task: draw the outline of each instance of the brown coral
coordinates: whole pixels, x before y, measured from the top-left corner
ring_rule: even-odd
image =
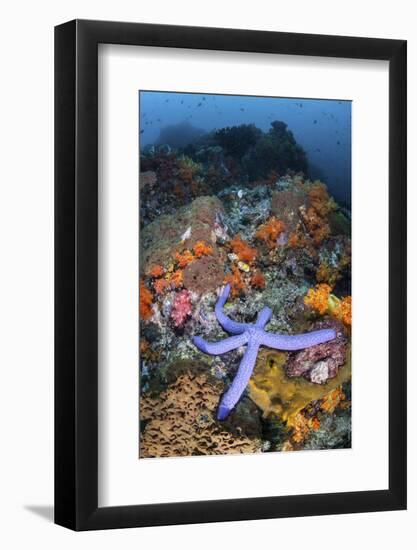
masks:
[[[316,271],[316,279],[318,283],[327,283],[333,287],[342,276],[339,268],[335,268],[331,267],[326,263],[322,261]]]
[[[253,263],[256,257],[257,253],[256,249],[252,248],[248,243],[242,240],[240,235],[238,234],[235,238],[230,241],[230,244],[234,253],[235,253],[238,259],[249,264]]]
[[[277,240],[280,234],[285,231],[285,223],[273,216],[266,222],[259,227],[254,237],[265,242],[270,249],[276,248],[277,244]]]
[[[152,315],[153,311],[152,310],[152,304],[153,296],[151,292],[145,285],[144,281],[140,279],[139,300],[140,300],[139,307],[140,315],[141,319],[145,320],[149,319]]]
[[[265,288],[265,278],[261,272],[260,271],[256,271],[252,276],[250,282],[253,287],[261,290]]]
[[[213,237],[218,218],[223,211],[222,203],[217,197],[199,197],[190,204],[178,209],[172,214],[159,216],[150,223],[141,228],[140,243],[140,265],[143,273],[148,274],[151,268],[156,265],[168,266],[171,258],[176,259],[176,252],[180,257],[180,267],[182,268],[194,260],[194,255],[191,250],[196,241],[203,241],[213,246],[213,253],[218,252],[218,248],[215,244]],[[184,252],[182,242],[185,232],[191,235],[187,240],[186,247],[189,252]]]
[[[225,424],[217,421],[215,415],[218,404],[219,398],[223,390],[223,383],[219,381],[212,381],[206,374],[185,372],[179,376],[166,390],[156,397],[142,396],[140,405],[141,421],[146,423],[140,438],[140,458],[178,456],[211,455],[252,453],[260,451],[261,440],[255,437],[251,438],[245,434],[241,427],[236,430],[229,430]]]
[[[325,217],[321,217],[316,210],[312,206],[306,211],[303,207],[300,211],[304,224],[314,245],[318,246],[331,234],[330,226],[327,221]]]
[[[204,256],[194,261],[186,266],[183,272],[183,280],[184,287],[191,291],[201,294],[215,290],[218,287],[222,285],[224,274],[223,265],[218,255]]]
[[[317,214],[317,215],[324,219],[329,213],[337,208],[335,201],[329,195],[325,184],[317,180],[311,186],[308,193],[309,201],[312,207]]]

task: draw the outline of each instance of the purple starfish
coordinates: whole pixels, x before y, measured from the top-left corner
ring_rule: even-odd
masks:
[[[215,313],[218,321],[222,326],[224,330],[234,335],[218,342],[210,343],[198,336],[193,337],[193,342],[202,352],[212,355],[218,355],[223,354],[247,344],[247,349],[242,359],[236,375],[228,390],[223,396],[220,403],[217,416],[218,420],[224,420],[235,406],[243,393],[252,374],[256,361],[258,350],[261,345],[276,349],[290,351],[300,350],[332,340],[336,337],[336,331],[332,329],[324,329],[296,335],[286,335],[269,333],[264,330],[272,315],[270,307],[264,307],[258,315],[255,323],[239,323],[228,318],[223,311],[223,307],[227,300],[231,286],[227,283],[215,306]]]

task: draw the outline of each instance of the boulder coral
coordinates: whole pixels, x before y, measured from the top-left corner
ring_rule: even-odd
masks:
[[[201,241],[213,247],[213,255],[217,252],[215,229],[218,220],[224,211],[222,203],[217,197],[209,196],[204,196],[196,198],[192,203],[177,210],[174,214],[161,215],[142,229],[140,237],[140,264],[142,273],[149,273],[154,265],[166,266],[178,252],[183,261],[178,260],[180,267],[184,267],[195,258],[191,251],[196,243]],[[186,236],[185,242],[182,238]]]
[[[224,276],[223,262],[218,254],[214,255],[204,256],[192,262],[185,267],[183,271],[183,284],[186,289],[201,294],[214,291],[222,284]]]

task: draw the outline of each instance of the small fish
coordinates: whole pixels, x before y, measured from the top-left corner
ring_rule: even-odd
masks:
[[[339,146],[340,145],[340,141],[337,141],[337,145]]]
[[[242,111],[245,111],[245,109],[241,107],[240,110],[240,111],[244,112]]]
[[[169,99],[166,99],[165,102],[168,103],[169,101]]]
[[[197,106],[197,107],[201,107],[202,103],[200,101]]]
[[[182,99],[180,103],[183,104],[184,102]]]
[[[204,101],[207,99],[204,97],[201,99]]]
[[[317,124],[317,120],[315,120],[314,119],[313,124]]]
[[[144,133],[144,129],[143,128],[140,132],[140,134],[143,134]]]

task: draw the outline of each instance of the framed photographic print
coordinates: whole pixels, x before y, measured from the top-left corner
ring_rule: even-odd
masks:
[[[55,27],[56,282],[55,522],[72,529],[83,530],[405,509],[406,505],[406,41],[77,20]]]

